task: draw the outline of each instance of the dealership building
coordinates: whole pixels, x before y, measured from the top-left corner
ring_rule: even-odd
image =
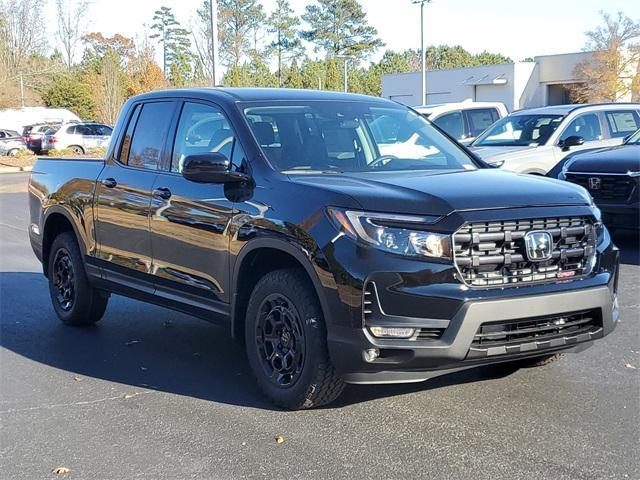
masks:
[[[571,87],[583,80],[576,77],[574,71],[577,64],[592,57],[591,51],[565,54],[539,56],[530,61],[505,64],[428,71],[426,80],[427,92],[425,102],[421,101],[421,72],[416,72],[385,75],[382,80],[382,96],[410,106],[465,101],[491,101],[504,103],[509,111],[541,106],[571,103]]]

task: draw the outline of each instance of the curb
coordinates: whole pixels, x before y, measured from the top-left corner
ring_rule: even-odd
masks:
[[[18,167],[4,166],[0,166],[0,174],[7,173],[11,173],[28,172],[32,171],[33,166]]]

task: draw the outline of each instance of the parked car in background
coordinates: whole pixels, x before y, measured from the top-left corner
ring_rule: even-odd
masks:
[[[4,139],[21,137],[20,133],[14,130],[4,129],[0,129],[0,140],[4,140]]]
[[[488,127],[501,118],[509,114],[504,104],[499,102],[460,102],[458,103],[448,103],[418,106],[413,109],[427,118],[459,142],[466,145],[470,143]]]
[[[635,132],[640,126],[640,103],[606,103],[604,104],[550,106],[514,112],[497,122],[477,138],[470,146],[473,152],[492,165],[511,171],[544,175],[569,153],[579,150],[618,145],[622,143],[625,137]]]
[[[0,156],[15,156],[22,150],[26,150],[26,146],[24,142],[20,136],[15,137],[4,137],[0,138]]]
[[[567,158],[557,178],[565,180],[582,186],[587,189],[602,213],[604,222],[610,230],[625,229],[640,230],[640,129],[619,146],[589,150],[576,153]]]
[[[77,154],[83,154],[92,148],[106,148],[110,140],[112,132],[112,127],[104,124],[89,122],[75,122],[61,124],[56,130],[52,129],[46,133],[43,142],[42,150],[47,151],[53,149],[70,149]]]
[[[60,123],[44,123],[38,124],[28,125],[23,128],[22,137],[27,148],[37,154],[42,153],[42,144],[43,138],[47,131],[53,129],[57,129],[60,125]]]

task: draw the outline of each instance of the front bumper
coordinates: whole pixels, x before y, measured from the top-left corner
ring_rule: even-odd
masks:
[[[350,305],[349,312],[332,310],[327,323],[329,352],[334,365],[344,380],[350,383],[395,383],[421,381],[443,374],[476,366],[546,355],[562,351],[579,351],[613,331],[618,321],[617,288],[619,252],[607,236],[597,248],[597,261],[592,274],[581,279],[517,286],[486,288],[470,288],[457,281],[450,265],[430,262],[418,262],[369,250],[352,255],[346,242],[336,241],[332,259],[350,267],[352,288],[338,287],[337,292],[342,298],[341,306]],[[526,322],[544,317],[561,322],[579,311],[594,315],[594,325],[576,332],[559,329],[556,335],[528,338],[505,345],[477,348],[477,335],[481,326],[510,321]],[[410,339],[383,339],[374,337],[369,330],[369,326],[409,327],[442,332],[433,339],[416,335]],[[374,285],[376,298],[372,305],[365,308],[367,285]],[[357,299],[357,284],[360,293]],[[361,281],[353,280],[356,275]]]
[[[614,330],[618,320],[618,310],[612,285],[552,294],[467,302],[448,323],[443,335],[439,340],[425,342],[410,340],[382,339],[375,338],[365,329],[349,334],[344,330],[339,338],[333,338],[332,358],[346,381],[354,383],[380,383],[423,380],[450,371],[473,366],[547,354],[572,348],[602,337]],[[600,327],[578,335],[569,334],[549,340],[526,340],[509,348],[503,346],[486,349],[479,355],[471,349],[474,336],[483,323],[534,317],[562,315],[577,309],[597,311],[601,322]],[[367,362],[365,352],[375,348],[380,354],[375,360]],[[426,319],[424,325],[434,325]],[[410,324],[416,325],[415,318]]]

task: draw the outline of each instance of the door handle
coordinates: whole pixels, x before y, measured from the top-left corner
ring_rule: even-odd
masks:
[[[102,185],[103,185],[108,188],[113,188],[117,186],[117,181],[113,178],[106,178],[101,181]]]
[[[161,187],[153,190],[153,196],[158,197],[165,200],[169,200],[172,195],[171,191],[167,188],[165,187]]]

